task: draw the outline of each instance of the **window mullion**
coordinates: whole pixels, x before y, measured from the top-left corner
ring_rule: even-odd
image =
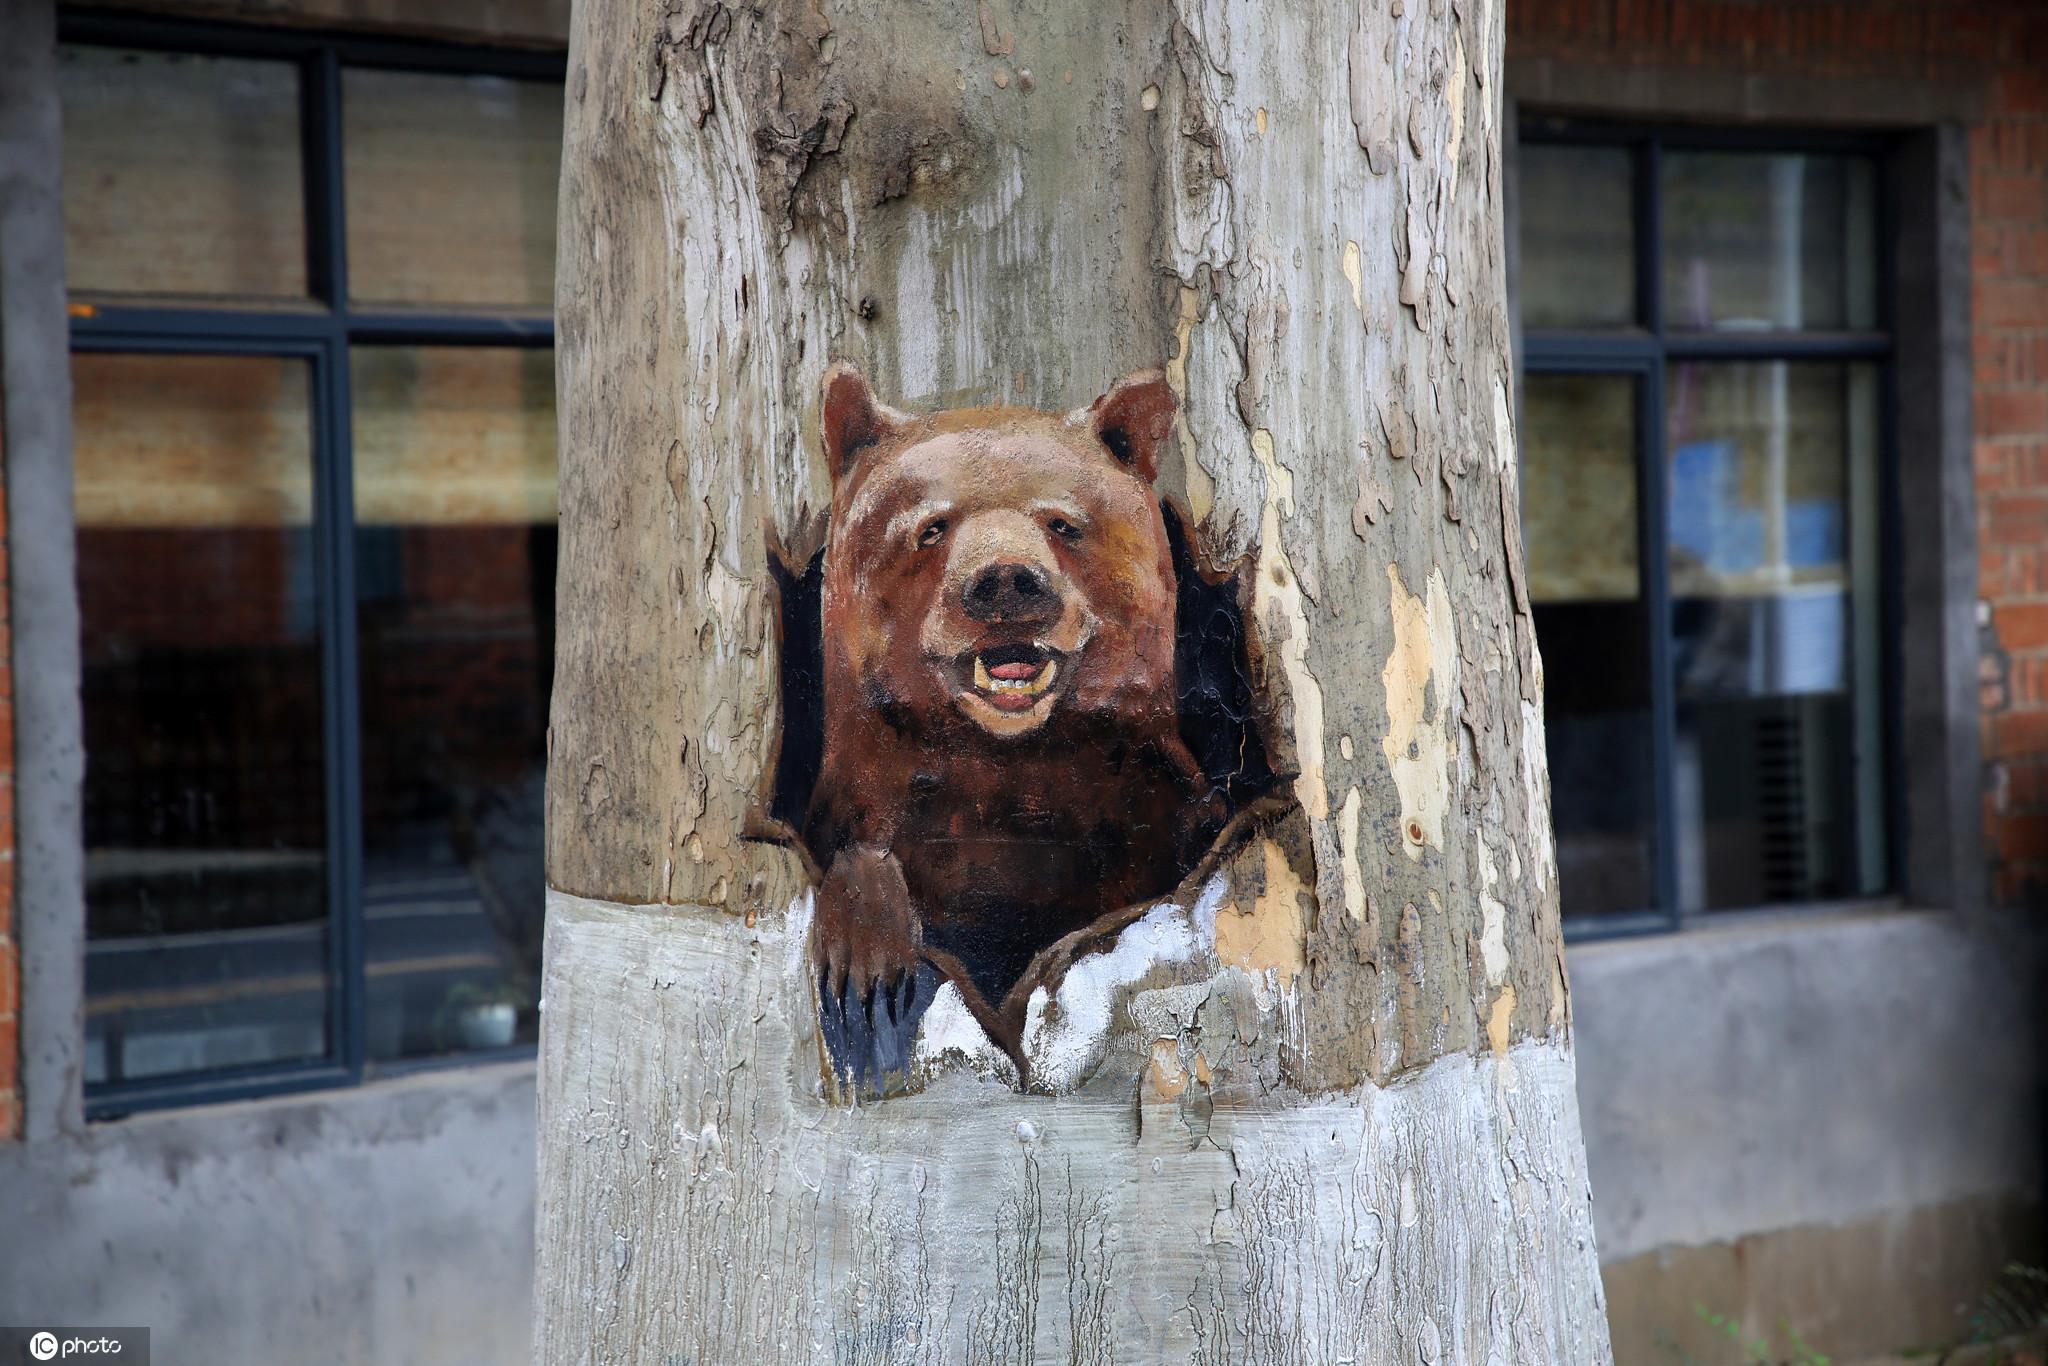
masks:
[[[1638,155],[1635,191],[1634,219],[1636,236],[1637,299],[1640,322],[1661,347],[1666,329],[1661,272],[1662,266],[1661,193],[1661,144],[1654,136],[1643,143]]]
[[[339,64],[334,47],[325,45],[305,63],[302,84],[304,106],[302,120],[309,278],[312,295],[338,314],[346,310],[348,291],[345,251],[345,218],[341,136],[341,85]]]
[[[1640,558],[1650,660],[1654,841],[1654,884],[1657,908],[1668,923],[1676,926],[1679,916],[1675,687],[1671,643],[1669,516],[1666,402],[1666,321],[1663,294],[1662,141],[1654,135],[1643,142],[1638,165],[1635,213],[1639,305],[1642,323],[1651,338],[1649,358],[1641,374],[1638,486],[1642,544]]]
[[[347,344],[337,335],[325,345],[320,366],[315,456],[318,466],[318,520],[321,543],[328,775],[332,960],[335,988],[333,1006],[338,1060],[354,1075],[360,1076],[365,1046],[365,965],[361,873],[361,786],[353,516],[350,393]]]
[[[348,297],[343,186],[340,67],[334,47],[325,45],[307,64],[306,144],[309,256],[315,291],[332,309],[322,357],[316,414],[317,512],[321,548],[328,772],[334,1042],[336,1058],[353,1078],[361,1075],[366,1047],[365,929],[363,925],[360,736],[356,631],[351,405],[348,344],[344,320]]]
[[[1669,521],[1667,477],[1664,361],[1656,356],[1640,372],[1638,467],[1641,584],[1649,649],[1654,827],[1654,885],[1657,908],[1670,924],[1676,924],[1679,914],[1677,856],[1675,691],[1670,632]]]

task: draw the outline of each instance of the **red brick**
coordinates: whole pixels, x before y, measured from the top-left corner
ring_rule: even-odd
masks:
[[[2008,230],[2006,269],[2016,276],[2048,276],[2048,227],[2014,228]]]
[[[2043,554],[2039,541],[2008,548],[2005,552],[2008,586],[2005,596],[2038,595],[2048,592],[2048,555]]]
[[[1982,329],[2048,327],[2048,282],[2013,279],[1980,282],[1976,291],[1977,314],[1974,320],[1975,326]]]
[[[1973,279],[1980,280],[1992,276],[2001,276],[2008,272],[2009,229],[1996,225],[1979,224],[1972,229],[1972,245],[1971,268]]]
[[[2016,811],[2048,811],[2048,761],[2015,761],[1994,766],[1996,780],[2002,796],[2001,809]]]
[[[2007,454],[2009,447],[2008,443],[1978,442],[1975,447],[1973,464],[1976,488],[1982,495],[2008,491],[2012,487],[2009,475],[2010,464]]]
[[[2048,333],[2037,333],[2030,337],[2013,339],[2011,368],[2019,382],[2033,384],[2048,382]]]
[[[2032,655],[2010,659],[2007,671],[2006,685],[2008,705],[2017,710],[2048,709],[2048,658]]]
[[[2048,862],[2048,811],[2019,814],[1995,815],[1987,819],[1987,842],[2006,860],[2040,863]]]
[[[1988,61],[1996,56],[2000,41],[2000,34],[1991,16],[1976,11],[1965,10],[1948,13],[1928,31],[1928,48],[1944,55],[1960,56],[1976,61]]]
[[[1993,600],[2005,598],[2010,592],[2009,575],[2006,557],[2002,550],[1981,546],[1978,553],[1978,592],[1984,598]]]
[[[4,494],[0,494],[0,738],[5,740],[5,750],[0,752],[0,797],[4,797],[4,812],[0,812],[0,1141],[18,1138],[21,1132],[19,1025],[21,978],[19,951],[14,937],[15,865],[14,857],[13,778],[12,641],[5,614],[8,561],[4,530]]]
[[[1985,544],[2022,550],[2048,543],[2048,498],[2038,494],[1998,493],[1980,498],[1980,532]]]
[[[2043,466],[2043,451],[2048,445],[2042,441],[2009,439],[1993,444],[2000,453],[2000,466],[2005,488],[2015,492],[2040,492],[2048,489],[2041,477]]]
[[[2048,491],[2048,437],[2037,439],[2005,437],[1995,440],[1976,442],[1973,454],[1977,488],[1984,493],[2031,493]]]
[[[1977,433],[1980,437],[2048,435],[2048,392],[2038,388],[1990,390],[1978,395],[1976,414]]]
[[[2048,148],[2048,123],[2007,120],[1976,125],[1971,134],[1971,166],[1979,172],[2006,171],[2038,174],[2044,166],[2044,148]]]
[[[2048,603],[2026,603],[1994,606],[1992,617],[1993,628],[2000,646],[2008,651],[2021,652],[2048,649]]]
[[[1995,80],[1990,108],[1995,115],[2031,114],[2035,115],[2048,114],[2048,74],[2037,70],[2020,69],[2006,72]]]
[[[1973,335],[1973,354],[1977,384],[1985,388],[2020,387],[2048,382],[2048,333],[1991,332],[1980,330]]]
[[[2001,759],[2022,759],[2048,757],[2048,708],[2022,711],[2011,711],[1989,718],[1986,737],[1986,757]]]
[[[1973,193],[1973,209],[1986,222],[2008,222],[2029,223],[2038,222],[2048,208],[2048,185],[2038,175],[1991,170],[1982,175]]]
[[[1640,42],[1646,46],[1655,46],[1660,35],[1661,6],[1649,0],[1619,0],[1616,13],[1615,31],[1617,39],[1627,42]]]
[[[1975,176],[1996,163],[1999,155],[1999,142],[2001,131],[2011,125],[1986,122],[1971,125],[1967,132],[1969,154],[1968,163],[1973,173],[1972,192],[1976,187]]]

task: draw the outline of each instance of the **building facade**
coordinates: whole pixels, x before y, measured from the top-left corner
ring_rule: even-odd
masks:
[[[23,0],[0,13],[0,421],[7,475],[0,664],[0,1225],[37,1250],[0,1273],[0,1321],[151,1325],[166,1359],[512,1360],[528,1352],[541,768],[552,626],[554,424],[549,304],[567,0],[151,0],[118,8]],[[1525,543],[1540,642],[1584,1124],[1618,1360],[1713,1359],[1716,1313],[1850,1360],[1960,1339],[2007,1261],[2041,1256],[2042,1137],[2034,917],[2048,900],[2048,11],[2022,0],[1508,0],[1506,202],[1520,353]]]

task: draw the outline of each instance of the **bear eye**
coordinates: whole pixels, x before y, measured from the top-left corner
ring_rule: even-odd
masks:
[[[927,548],[937,545],[947,531],[947,523],[941,518],[927,524],[920,532],[917,538],[917,543],[920,548]]]
[[[1054,516],[1048,523],[1048,528],[1053,534],[1071,542],[1079,540],[1082,534],[1080,528],[1063,518]]]

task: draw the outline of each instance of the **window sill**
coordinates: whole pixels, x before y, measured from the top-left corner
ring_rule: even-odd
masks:
[[[92,1132],[129,1132],[158,1125],[191,1123],[195,1118],[223,1119],[282,1118],[317,1107],[326,1110],[378,1105],[410,1097],[450,1100],[479,1096],[513,1086],[532,1085],[537,1073],[537,1060],[530,1048],[519,1057],[518,1049],[379,1069],[353,1085],[346,1081],[272,1081],[267,1093],[238,1095],[200,1092],[196,1084],[190,1101],[160,1100],[115,1114],[92,1117]],[[117,1103],[110,1097],[88,1100],[88,1110]]]
[[[1656,928],[1609,932],[1597,923],[1575,922],[1567,942],[1573,957],[1627,947],[1647,940],[1667,945],[1683,940],[1706,941],[1820,932],[1889,921],[1960,919],[1960,913],[1953,907],[1914,905],[1897,895],[1836,901],[1778,905],[1692,914],[1675,920],[1660,919]]]

